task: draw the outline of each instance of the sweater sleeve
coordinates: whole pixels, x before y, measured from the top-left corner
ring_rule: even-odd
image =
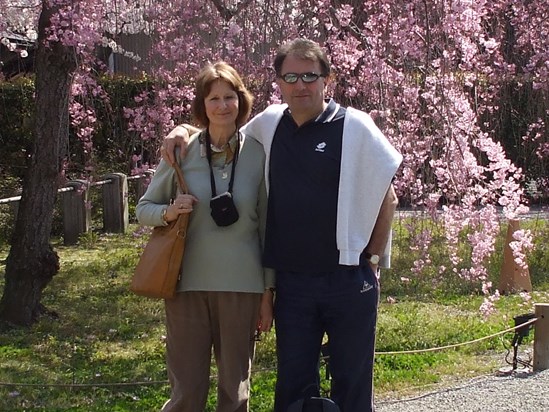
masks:
[[[271,105],[262,112],[257,115],[240,130],[247,135],[253,138],[262,144],[265,155],[265,182],[267,194],[269,190],[269,182],[268,178],[269,172],[268,168],[270,163],[270,152],[272,143],[276,129],[287,105],[284,104],[280,105]]]
[[[162,210],[168,205],[173,194],[174,182],[174,172],[172,167],[163,160],[161,160],[149,185],[144,195],[140,198],[136,208],[136,215],[140,224],[150,226],[161,226],[166,225],[162,219]]]
[[[252,137],[263,145],[265,149],[269,148],[280,119],[285,111],[286,105],[270,105],[263,111],[251,119],[241,130],[245,134]],[[267,150],[264,151],[268,154]]]
[[[337,232],[337,243],[340,254],[340,264],[347,265],[357,265],[361,254],[369,241],[379,213],[382,202],[394,175],[402,160],[402,156],[391,145],[369,116],[365,113],[348,107],[344,126],[340,181],[338,201]],[[389,241],[381,263],[383,267],[389,265],[387,251],[391,249]]]
[[[267,214],[267,206],[268,202],[265,184],[263,180],[261,187],[258,201],[259,215],[259,224],[261,247],[262,252],[265,246],[265,237]],[[265,288],[271,288],[275,287],[275,270],[271,268],[264,267],[264,284]]]

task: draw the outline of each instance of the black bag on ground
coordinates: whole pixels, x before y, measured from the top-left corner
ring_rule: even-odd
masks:
[[[340,412],[340,408],[331,400],[327,398],[317,397],[313,397],[305,399],[301,399],[295,402],[290,405],[287,412]]]

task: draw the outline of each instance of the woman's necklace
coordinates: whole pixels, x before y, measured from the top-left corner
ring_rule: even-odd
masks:
[[[216,146],[210,140],[210,147],[212,155],[212,161],[221,172],[221,178],[226,180],[229,176],[229,170],[227,167],[233,160],[235,154],[234,152],[236,144],[236,140],[238,137],[238,132],[235,132],[225,143],[220,146]],[[206,148],[207,142],[204,133],[199,137],[201,157],[206,157]]]
[[[221,153],[225,152],[229,148],[230,150],[230,145],[234,143],[235,139],[235,136],[238,134],[236,130],[229,138],[225,143],[220,146],[216,146],[214,143],[210,143],[210,147],[213,153]],[[206,142],[205,135],[203,134],[199,137],[199,141],[201,146],[201,157],[205,157],[206,155]]]
[[[234,139],[234,138],[237,133],[237,129],[235,128],[232,133],[228,136],[227,140],[223,144],[219,145],[214,144],[210,133],[210,146],[212,150],[212,152],[219,153],[225,151],[230,142]]]
[[[218,153],[224,152],[226,149],[228,145],[228,140],[227,142],[220,146],[217,146],[212,143],[211,142],[210,146],[213,152]],[[230,142],[230,139],[229,140]]]

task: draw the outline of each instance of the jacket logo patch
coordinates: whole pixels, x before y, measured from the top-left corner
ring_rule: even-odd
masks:
[[[327,145],[325,142],[321,142],[323,143],[320,143],[316,146],[315,151],[320,152],[324,152]]]
[[[362,289],[361,289],[360,293],[364,293],[372,289],[374,287],[366,281],[364,281]]]

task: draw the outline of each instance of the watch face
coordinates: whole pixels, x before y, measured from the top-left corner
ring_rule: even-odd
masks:
[[[375,265],[379,264],[379,259],[380,261],[379,255],[371,255],[370,260],[371,263]]]

